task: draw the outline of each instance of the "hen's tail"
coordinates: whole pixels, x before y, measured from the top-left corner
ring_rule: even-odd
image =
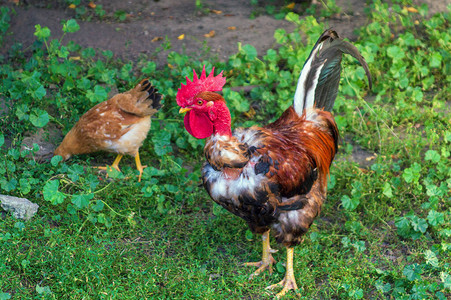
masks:
[[[161,102],[162,96],[158,91],[151,83],[148,79],[143,79],[140,83],[141,87],[141,91],[146,91],[148,94],[147,98],[143,100],[149,102],[151,101],[148,100],[152,100],[151,104],[152,108],[156,109],[157,110],[161,108],[162,106]]]
[[[141,117],[155,114],[162,106],[161,100],[162,96],[154,86],[150,82],[148,79],[144,79],[132,89],[122,94],[116,95],[118,104],[121,109],[129,113],[134,114]]]
[[[301,116],[305,109],[312,107],[321,108],[327,111],[331,110],[337,95],[340,78],[342,54],[344,53],[349,54],[356,58],[365,70],[369,83],[370,90],[372,86],[371,75],[367,63],[354,45],[340,38],[336,32],[332,30],[326,30],[320,37],[316,43],[304,65],[299,78],[294,98],[294,107],[297,114]]]

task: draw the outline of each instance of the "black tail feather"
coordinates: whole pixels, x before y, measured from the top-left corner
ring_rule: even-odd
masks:
[[[161,102],[162,96],[158,91],[151,83],[148,79],[145,79],[141,81],[141,83],[142,91],[146,91],[148,94],[148,98],[147,96],[146,100],[152,100],[152,108],[156,109],[157,110],[161,108],[162,107],[162,103]]]

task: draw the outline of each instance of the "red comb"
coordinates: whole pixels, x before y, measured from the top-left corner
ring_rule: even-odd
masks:
[[[214,74],[214,66],[211,72],[207,77],[204,64],[202,73],[199,79],[194,69],[193,71],[193,81],[190,81],[188,77],[186,77],[186,86],[182,83],[180,87],[176,96],[177,104],[182,107],[191,105],[194,101],[194,97],[201,92],[206,91],[221,91],[226,82],[226,78],[222,76],[223,71],[215,77]]]

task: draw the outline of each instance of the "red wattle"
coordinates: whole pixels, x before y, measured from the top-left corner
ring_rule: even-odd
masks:
[[[184,124],[186,129],[190,134],[196,138],[201,139],[207,138],[213,134],[213,124],[206,113],[197,113],[192,110],[187,112],[184,118]]]

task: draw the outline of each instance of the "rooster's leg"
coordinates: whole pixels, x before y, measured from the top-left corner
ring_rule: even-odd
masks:
[[[140,159],[139,153],[138,151],[135,157],[136,167],[139,172],[139,178],[138,180],[140,183],[142,175],[143,171],[144,168],[148,166],[142,166]]]
[[[120,172],[121,172],[118,166],[120,161],[121,160],[123,156],[122,154],[118,154],[112,165],[110,167],[113,168]],[[98,167],[94,167],[101,170],[107,170],[109,168],[108,166],[106,167],[96,166]]]
[[[274,289],[272,288],[283,286],[283,289],[276,295],[277,299],[286,294],[287,291],[291,290],[295,290],[296,293],[298,293],[297,290],[298,289],[294,275],[293,266],[293,252],[294,252],[292,247],[288,248],[287,249],[287,256],[286,273],[284,279],[280,282],[267,287],[267,289]]]
[[[270,248],[270,243],[269,230],[262,234],[263,253],[262,260],[263,261],[246,263],[243,265],[248,266],[254,266],[259,268],[250,276],[250,280],[251,279],[255,276],[259,275],[260,273],[266,269],[268,269],[270,274],[272,274],[272,266],[275,261],[271,254],[272,253],[277,252],[277,251]]]

